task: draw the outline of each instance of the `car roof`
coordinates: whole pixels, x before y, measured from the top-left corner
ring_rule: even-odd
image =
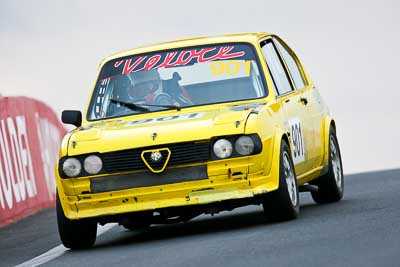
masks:
[[[214,43],[244,42],[255,42],[264,37],[271,35],[271,34],[264,32],[257,33],[247,33],[229,34],[214,36],[208,36],[193,38],[183,39],[143,46],[137,48],[131,49],[113,54],[103,59],[100,65],[105,62],[117,58],[131,55],[157,51],[177,48],[194,46],[198,45],[202,45]]]

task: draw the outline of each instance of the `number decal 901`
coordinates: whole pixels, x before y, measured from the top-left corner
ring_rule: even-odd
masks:
[[[292,156],[294,164],[304,161],[305,155],[305,150],[304,146],[302,129],[301,125],[301,121],[297,118],[293,118],[288,121],[288,122],[290,129],[291,140],[292,148]]]
[[[246,76],[250,75],[251,63],[250,61],[227,60],[229,61],[215,61],[211,62],[210,67],[212,76],[213,75],[221,75],[225,73],[229,75],[235,75],[239,73],[244,68]]]

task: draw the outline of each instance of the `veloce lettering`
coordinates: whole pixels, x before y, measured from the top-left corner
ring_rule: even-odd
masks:
[[[199,50],[194,49],[177,52],[170,52],[165,55],[163,60],[161,61],[162,57],[161,55],[145,56],[141,56],[132,62],[132,58],[115,62],[114,67],[120,67],[124,62],[124,67],[121,74],[128,74],[132,72],[154,69],[155,68],[170,67],[186,65],[190,63],[194,58],[199,63],[207,62],[219,59],[217,60],[229,59],[241,57],[245,55],[244,51],[235,52],[231,52],[234,48],[234,46],[225,46],[219,48],[217,52],[217,47],[209,48],[203,48]],[[139,69],[136,68],[142,63],[144,63],[143,67]]]

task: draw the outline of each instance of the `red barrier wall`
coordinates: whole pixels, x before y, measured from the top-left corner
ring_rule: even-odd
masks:
[[[25,97],[0,97],[0,227],[15,221],[44,208],[54,206],[56,185],[55,187],[54,167],[57,161],[60,142],[66,131],[51,108],[45,104],[39,101]]]

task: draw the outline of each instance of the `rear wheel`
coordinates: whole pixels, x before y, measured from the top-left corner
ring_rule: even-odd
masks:
[[[344,181],[342,163],[340,151],[335,131],[333,127],[331,127],[329,137],[329,153],[328,172],[324,175],[313,181],[311,183],[318,186],[318,190],[316,192],[312,192],[312,197],[315,202],[320,204],[327,203],[336,202],[342,199],[343,195],[344,187]]]
[[[81,249],[88,248],[94,245],[96,239],[97,229],[97,222],[89,219],[73,220],[68,219],[64,214],[60,201],[59,197],[57,192],[56,207],[58,227],[60,238],[64,246],[71,249]]]
[[[288,144],[282,139],[280,161],[279,183],[279,187],[276,191],[266,194],[263,203],[264,211],[267,218],[274,221],[278,221],[289,220],[297,218],[299,211],[299,195],[296,176],[293,162],[291,156],[290,150]]]

